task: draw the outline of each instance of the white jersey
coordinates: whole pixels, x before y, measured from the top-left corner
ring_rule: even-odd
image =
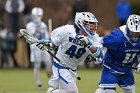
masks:
[[[28,31],[32,34],[36,34],[36,29],[38,28],[42,31],[37,35],[39,37],[36,37],[40,40],[41,39],[49,39],[49,36],[46,24],[43,22],[41,22],[39,26],[38,26],[33,22],[29,22],[26,26],[27,31]]]
[[[53,43],[57,46],[59,46],[56,56],[64,63],[72,69],[74,70],[78,68],[76,67],[83,62],[90,53],[90,51],[89,50],[84,48],[83,44],[75,38],[77,33],[76,34],[76,30],[73,25],[66,25],[55,29],[55,30],[52,31],[51,35],[51,39]],[[95,35],[93,37],[89,37],[92,42],[93,46],[98,47],[102,47],[102,44],[100,42],[100,38],[98,34],[96,32]]]
[[[32,34],[36,35],[39,40],[43,39],[47,39],[48,41],[49,37],[49,36],[46,24],[44,22],[40,22],[42,23],[38,26],[33,22],[29,22],[26,26],[27,31],[28,31]],[[44,61],[47,62],[45,61],[51,62],[52,60],[51,56],[45,51],[40,50],[36,45],[37,44],[32,44],[31,46],[30,44],[31,54],[31,59],[30,57],[31,62],[39,62]],[[36,33],[36,29],[39,28],[40,30],[40,32],[38,33]]]

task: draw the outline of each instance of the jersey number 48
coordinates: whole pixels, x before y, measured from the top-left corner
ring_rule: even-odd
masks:
[[[68,54],[70,58],[73,58],[74,57],[78,59],[79,58],[86,52],[86,49],[84,48],[80,48],[77,50],[77,47],[78,46],[72,45],[66,52],[67,56]],[[76,49],[77,51],[76,53]]]

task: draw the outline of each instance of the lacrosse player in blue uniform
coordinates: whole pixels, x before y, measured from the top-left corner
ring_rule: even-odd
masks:
[[[116,91],[116,84],[118,84],[124,93],[135,93],[135,85],[134,78],[132,70],[132,66],[137,57],[137,55],[140,51],[140,16],[138,15],[130,15],[127,21],[126,25],[124,25],[117,29],[115,29],[108,35],[102,37],[102,43],[107,49],[103,62],[103,67],[102,72],[101,79],[99,83],[99,89],[97,89],[95,93],[115,93]],[[137,65],[137,70],[136,70],[139,74],[140,70],[140,64]]]

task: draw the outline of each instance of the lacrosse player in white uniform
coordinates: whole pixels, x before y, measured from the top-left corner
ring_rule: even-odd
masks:
[[[42,86],[41,82],[40,75],[41,62],[44,62],[46,69],[48,77],[50,77],[52,73],[51,66],[52,68],[52,57],[46,52],[39,49],[36,45],[37,44],[34,44],[30,45],[31,52],[31,56],[30,61],[34,63],[34,73],[36,81],[37,87],[40,89]],[[39,40],[43,40],[45,39],[49,40],[49,36],[46,24],[41,20],[43,16],[43,11],[40,7],[36,7],[32,9],[31,13],[32,17],[32,21],[27,24],[26,27],[27,30],[30,31],[31,34],[36,36]]]
[[[49,87],[47,91],[47,93],[78,93],[78,89],[76,83],[76,78],[74,74],[72,74],[75,73],[76,74],[77,67],[85,60],[88,55],[99,58],[100,60],[103,55],[102,44],[100,43],[100,39],[98,34],[96,33],[97,25],[97,20],[93,14],[89,12],[77,12],[75,18],[75,25],[65,25],[57,28],[52,31],[51,36],[52,43],[56,46],[58,46],[58,50],[56,54],[56,57],[60,59],[62,63],[60,63],[59,61],[54,59],[53,65],[52,70],[53,68],[53,75],[50,79],[48,83]],[[64,67],[62,64],[63,63],[64,64],[71,69],[71,71],[70,71]],[[43,49],[43,47],[39,47],[41,46],[41,44],[40,42],[40,46],[37,46],[41,49]],[[88,39],[89,37],[90,39],[90,40]],[[74,73],[70,72],[73,71],[73,72]]]

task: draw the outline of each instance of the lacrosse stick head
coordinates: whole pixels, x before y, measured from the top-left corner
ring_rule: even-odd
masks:
[[[21,37],[23,37],[26,41],[26,42],[30,44],[37,43],[38,43],[38,39],[28,31],[25,29],[20,29]]]

